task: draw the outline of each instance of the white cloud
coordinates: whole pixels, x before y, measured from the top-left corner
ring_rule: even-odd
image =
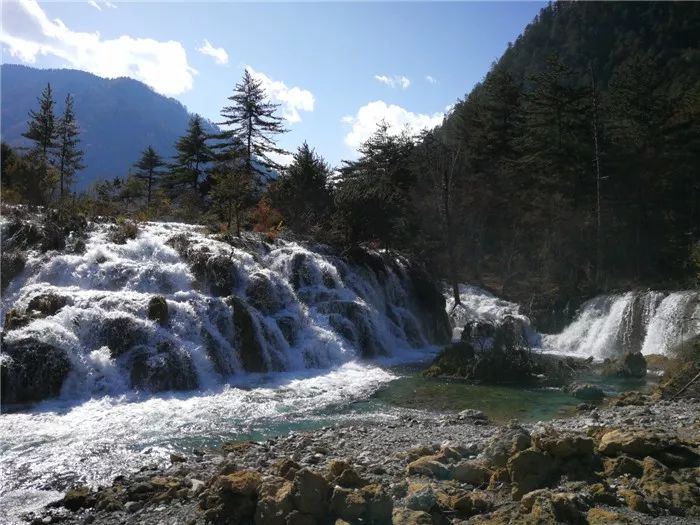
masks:
[[[88,4],[100,11],[102,10],[102,7],[104,7],[112,9],[116,9],[117,7],[116,5],[112,3],[108,0],[88,0]]]
[[[344,116],[340,121],[352,126],[345,138],[345,143],[355,150],[376,131],[377,124],[383,121],[388,125],[389,133],[398,134],[405,130],[413,134],[426,129],[431,129],[442,123],[444,114],[439,112],[431,114],[414,113],[394,104],[388,104],[378,99],[359,108],[355,116]]]
[[[267,94],[273,102],[281,104],[284,118],[290,123],[300,122],[302,119],[299,111],[309,112],[313,112],[315,100],[313,95],[310,91],[296,86],[292,87],[288,87],[284,82],[275,80],[262,73],[256,71],[250,66],[246,66],[246,68],[254,78],[260,81]]]
[[[389,76],[385,75],[375,75],[374,79],[392,88],[397,87],[404,89],[406,89],[410,86],[411,82],[407,77],[400,75]]]
[[[198,72],[189,65],[184,47],[177,41],[159,41],[148,38],[137,38],[126,35],[113,39],[103,39],[99,33],[80,32],[72,31],[59,19],[50,20],[36,0],[21,0],[2,3],[3,24],[0,33],[0,40],[7,48],[12,56],[26,63],[35,63],[38,55],[50,55],[61,59],[69,66],[109,78],[128,76],[144,82],[160,93],[167,95],[176,95],[192,89],[194,76]]]
[[[432,76],[430,75],[426,75],[425,78],[426,81],[431,84],[437,84],[438,82],[438,80]]]
[[[224,48],[216,48],[205,38],[204,43],[201,48],[196,49],[201,53],[213,57],[216,63],[222,65],[227,64],[229,59],[228,54]]]

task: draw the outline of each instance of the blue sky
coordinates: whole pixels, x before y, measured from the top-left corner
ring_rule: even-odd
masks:
[[[282,146],[292,151],[305,139],[334,165],[354,156],[355,149],[383,117],[396,131],[407,125],[413,131],[439,122],[446,108],[468,92],[546,3],[542,2],[398,3],[282,3],[108,2],[104,0],[65,3],[12,0],[3,3],[2,45],[4,62],[22,63],[39,67],[73,67],[104,76],[132,76],[181,101],[188,109],[216,122],[221,108],[247,66],[256,74],[288,119],[289,132],[279,140]]]

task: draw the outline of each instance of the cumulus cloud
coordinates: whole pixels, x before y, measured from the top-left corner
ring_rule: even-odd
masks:
[[[281,104],[282,108],[283,116],[290,124],[302,121],[300,111],[308,112],[312,112],[314,109],[315,100],[313,95],[310,91],[296,86],[292,87],[288,87],[284,82],[272,79],[263,73],[255,71],[250,65],[245,67],[255,79],[260,81],[266,93],[272,101]]]
[[[382,121],[386,122],[390,133],[398,134],[405,130],[413,134],[426,129],[431,129],[443,122],[444,113],[439,112],[432,114],[414,113],[394,104],[388,104],[384,101],[378,100],[369,103],[359,108],[355,116],[345,116],[340,120],[351,127],[345,138],[345,142],[350,148],[357,149],[377,129],[377,125]]]
[[[391,88],[398,87],[406,89],[410,86],[411,82],[407,77],[400,75],[389,76],[385,75],[375,75],[374,78],[381,83],[386,85]]]
[[[227,64],[229,59],[228,54],[225,49],[221,47],[217,48],[212,45],[206,38],[202,47],[198,48],[198,51],[203,54],[209,56],[213,58],[217,64],[223,65]]]
[[[3,24],[0,33],[0,42],[5,45],[11,55],[23,62],[33,64],[39,55],[49,55],[59,58],[69,66],[109,78],[127,76],[144,82],[160,93],[167,95],[176,95],[191,90],[196,70],[190,67],[184,47],[177,41],[159,41],[148,38],[137,38],[125,35],[112,39],[103,39],[99,32],[74,32],[58,19],[51,20],[35,0],[21,0],[2,3]]]
[[[113,9],[115,9],[118,7],[116,5],[112,3],[108,0],[88,0],[88,4],[100,11],[102,11],[102,7]]]
[[[438,82],[438,80],[432,76],[430,75],[426,75],[425,79],[428,83],[433,84],[437,84]]]

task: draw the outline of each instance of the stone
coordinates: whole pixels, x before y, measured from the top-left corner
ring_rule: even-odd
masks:
[[[619,512],[609,510],[599,507],[594,507],[589,509],[586,515],[587,520],[589,525],[630,525],[633,523],[630,518]]]
[[[301,466],[296,462],[288,458],[285,458],[280,461],[274,465],[274,470],[276,471],[277,475],[288,480],[292,481],[297,471],[301,470]]]
[[[434,455],[432,456],[424,456],[408,464],[407,469],[408,475],[415,475],[426,476],[441,479],[448,479],[450,476],[450,470],[445,465],[438,461],[438,455]]]
[[[7,341],[4,337],[0,342],[0,350],[5,357],[0,363],[0,400],[3,407],[7,404],[34,402],[53,397],[58,396],[71,367],[69,358],[64,350],[31,337],[26,337],[20,339]]]
[[[591,456],[594,452],[594,443],[593,439],[585,436],[550,431],[535,436],[533,440],[537,448],[547,453],[554,458],[562,460],[574,457],[584,457]]]
[[[366,523],[379,525],[387,523],[391,520],[393,508],[393,502],[391,498],[381,485],[377,484],[370,484],[363,487],[359,490],[366,502],[366,508],[365,519]]]
[[[397,508],[393,510],[392,519],[392,523],[395,525],[433,525],[432,517],[429,513],[422,511],[417,511],[404,508]]]
[[[191,390],[197,388],[198,382],[190,357],[187,353],[171,347],[166,343],[161,343],[157,347],[155,352],[144,346],[136,347],[129,358],[131,384],[132,388],[156,392],[171,390]]]
[[[209,489],[201,494],[199,505],[205,512],[205,521],[218,523],[239,522],[247,522],[253,519],[256,508],[258,492],[262,482],[261,474],[251,470],[244,470],[231,474],[219,476],[213,480]]]
[[[529,448],[514,455],[507,461],[507,466],[511,480],[514,486],[512,493],[513,499],[518,500],[525,494],[538,488],[542,488],[551,481],[554,468],[554,463],[550,455],[534,448]]]
[[[611,477],[629,476],[637,478],[641,477],[643,471],[642,462],[624,455],[614,458],[609,458],[604,460],[604,471],[606,476]]]
[[[235,339],[234,344],[245,370],[249,372],[267,372],[268,366],[265,357],[265,352],[264,347],[259,339],[255,323],[253,316],[245,302],[235,296],[230,296],[226,301],[232,310],[235,333]]]
[[[286,516],[294,510],[293,495],[292,497],[293,486],[292,482],[278,477],[273,477],[264,479],[260,486],[258,498],[255,514],[255,525],[286,525]]]
[[[290,512],[286,519],[286,525],[317,525],[317,520],[314,516],[300,512],[298,510],[294,510]]]
[[[647,370],[646,360],[642,354],[638,352],[628,352],[616,359],[606,360],[602,371],[603,375],[625,377],[642,378],[646,376]]]
[[[479,459],[493,468],[505,467],[509,457],[519,452],[529,448],[531,445],[531,436],[526,430],[519,426],[513,426],[500,429],[494,437],[489,442],[481,453]]]
[[[619,489],[618,494],[624,501],[627,507],[628,507],[632,510],[643,513],[648,513],[649,509],[643,495],[636,491],[629,489]]]
[[[479,486],[488,482],[492,472],[480,463],[473,461],[463,461],[452,467],[451,478],[461,482],[468,483],[472,485]]]
[[[33,320],[33,317],[22,312],[16,309],[12,308],[6,312],[4,322],[3,328],[5,332],[7,332],[25,327]]]
[[[169,318],[169,312],[167,303],[164,297],[160,296],[155,296],[149,299],[147,317],[149,319],[157,322],[161,325],[166,325]]]
[[[246,290],[246,296],[249,303],[265,315],[270,315],[282,309],[284,305],[280,298],[278,293],[270,279],[263,273],[258,272],[251,275]]]
[[[91,507],[95,505],[95,498],[88,486],[79,486],[67,490],[61,502],[62,506],[74,512],[75,512],[82,508]]]
[[[437,502],[437,497],[432,488],[428,484],[412,490],[409,486],[409,493],[405,499],[405,504],[407,508],[412,510],[429,512],[434,507]]]
[[[330,503],[330,511],[341,518],[351,522],[355,522],[364,516],[367,507],[367,503],[363,495],[360,491],[339,487],[335,487],[331,496]]]
[[[27,312],[37,312],[44,316],[52,316],[59,312],[67,303],[67,298],[54,293],[47,293],[34,296],[29,302],[27,306]]]
[[[296,508],[303,513],[318,516],[323,516],[327,513],[328,501],[331,491],[331,487],[324,477],[308,468],[304,468],[295,473],[293,484],[293,497]]]
[[[599,401],[605,398],[605,393],[601,388],[590,384],[573,384],[568,390],[575,398],[586,401]]]
[[[626,454],[633,457],[642,458],[659,452],[667,448],[669,444],[667,440],[661,436],[654,433],[642,430],[628,430],[614,429],[603,434],[599,441],[598,450],[601,454],[608,456],[613,456],[621,454]]]

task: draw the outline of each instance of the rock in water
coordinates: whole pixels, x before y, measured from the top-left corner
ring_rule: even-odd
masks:
[[[26,338],[18,340],[2,342],[2,353],[4,357],[1,364],[1,386],[2,404],[23,403],[37,401],[56,396],[60,393],[62,385],[70,370],[70,363],[65,351],[56,347],[31,338]]]
[[[168,306],[164,297],[160,296],[156,296],[151,298],[148,305],[148,311],[147,315],[149,319],[156,321],[160,324],[163,325],[167,324],[169,316]]]

